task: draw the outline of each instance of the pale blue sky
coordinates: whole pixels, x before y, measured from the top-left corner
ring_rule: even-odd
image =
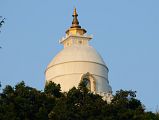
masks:
[[[101,54],[109,69],[109,80],[114,92],[119,89],[136,90],[138,97],[145,105],[148,110],[155,110],[159,104],[159,38],[159,0],[0,0],[0,16],[6,17],[6,22],[4,25],[0,34],[0,45],[4,48],[0,50],[0,79],[3,87],[8,84],[13,85],[23,80],[29,85],[43,91],[45,80],[44,72],[47,65],[56,54],[63,48],[57,41],[64,36],[67,29],[71,25],[73,8],[76,6],[79,16],[80,25],[88,31],[88,34],[93,34],[94,37],[90,44]]]

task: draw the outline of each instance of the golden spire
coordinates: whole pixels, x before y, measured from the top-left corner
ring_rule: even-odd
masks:
[[[81,25],[80,27],[77,17],[78,15],[75,7],[72,17],[73,15],[73,19],[71,28],[81,28]]]
[[[66,35],[67,33],[68,35],[71,34],[75,35],[76,34],[84,35],[82,34],[86,33],[86,30],[81,28],[81,25],[80,27],[79,22],[77,18],[78,15],[75,7],[72,17],[73,16],[72,26],[66,31]]]
[[[78,16],[76,9],[75,7],[74,10],[73,14],[74,16]]]

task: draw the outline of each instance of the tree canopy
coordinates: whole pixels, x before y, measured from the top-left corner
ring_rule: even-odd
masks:
[[[25,85],[23,81],[13,87],[9,85],[5,87],[0,95],[0,120],[159,120],[159,114],[151,112],[146,112],[140,100],[136,99],[136,91],[127,91],[121,90],[117,91],[111,103],[109,104],[105,101],[99,95],[91,93],[86,87],[83,83],[80,83],[78,88],[73,87],[66,93],[61,92],[59,83],[58,85],[52,82],[48,83],[45,87],[44,91],[40,91],[34,88]]]
[[[0,18],[0,29],[4,23],[5,22],[5,18],[1,19],[2,17],[1,15]],[[2,48],[1,45],[0,48]],[[1,28],[0,30],[1,33]],[[1,83],[0,86],[1,88]]]

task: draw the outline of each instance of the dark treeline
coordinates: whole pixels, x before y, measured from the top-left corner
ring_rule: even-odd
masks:
[[[159,114],[151,112],[146,112],[140,100],[136,99],[136,93],[133,91],[125,91],[121,90],[116,92],[112,101],[110,104],[103,100],[101,96],[90,93],[83,83],[80,83],[78,88],[74,88],[70,89],[67,93],[62,93],[60,90],[60,85],[51,82],[45,86],[44,92],[28,86],[27,87],[23,81],[13,87],[9,85],[5,87],[0,95],[0,120],[159,120]]]

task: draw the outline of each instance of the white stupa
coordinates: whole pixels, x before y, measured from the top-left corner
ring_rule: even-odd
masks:
[[[48,66],[45,73],[46,77],[46,82],[52,81],[56,83],[61,85],[61,90],[64,91],[69,91],[73,86],[78,87],[79,83],[82,81],[84,81],[90,91],[101,95],[105,97],[106,100],[110,101],[111,97],[112,90],[109,84],[108,77],[108,69],[105,63],[100,55],[93,47],[89,45],[89,42],[92,38],[92,36],[86,34],[86,30],[82,28],[79,24],[77,17],[78,15],[75,8],[73,15],[73,18],[72,25],[66,32],[66,36],[59,41],[64,47],[64,49],[59,52],[53,59]]]

